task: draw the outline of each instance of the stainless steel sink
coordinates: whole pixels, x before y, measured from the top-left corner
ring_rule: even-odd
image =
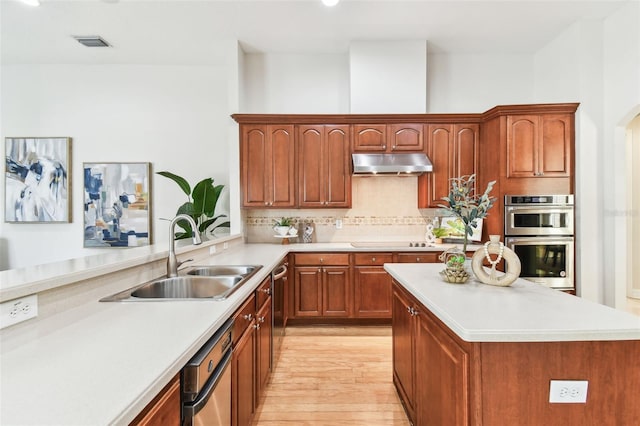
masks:
[[[200,300],[205,299],[224,300],[245,283],[262,265],[227,265],[225,266],[195,266],[184,271],[185,275],[155,280],[101,299],[101,302],[182,300]]]
[[[177,299],[212,298],[224,298],[229,290],[243,281],[243,277],[239,276],[221,276],[216,278],[188,276],[189,277],[175,277],[163,279],[146,284],[131,292],[131,297],[138,298],[151,298],[162,299],[166,298]]]

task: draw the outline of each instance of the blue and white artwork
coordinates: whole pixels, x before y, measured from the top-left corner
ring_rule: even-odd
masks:
[[[6,138],[5,207],[5,222],[18,223],[34,223],[71,222],[71,192],[69,188],[70,178],[70,145],[71,139],[67,137],[60,137],[38,138]]]
[[[132,247],[150,244],[150,198],[149,181],[150,163],[84,163],[84,247]]]

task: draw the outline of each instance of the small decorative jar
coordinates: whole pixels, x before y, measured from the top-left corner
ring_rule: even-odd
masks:
[[[440,274],[444,281],[450,283],[461,284],[466,282],[470,276],[465,267],[466,257],[464,251],[456,247],[454,247],[447,250],[440,255],[439,259],[445,263],[445,269],[440,272]]]

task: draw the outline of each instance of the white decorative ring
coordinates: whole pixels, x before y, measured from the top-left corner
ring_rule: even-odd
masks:
[[[484,247],[476,251],[472,258],[471,264],[473,272],[478,280],[486,284],[498,286],[509,286],[519,277],[521,270],[521,264],[520,260],[513,250],[500,244],[486,243]],[[488,273],[483,264],[484,260],[488,257],[487,254],[493,254],[502,255],[506,265],[506,273],[498,275],[495,267],[498,262],[491,261],[492,266]]]

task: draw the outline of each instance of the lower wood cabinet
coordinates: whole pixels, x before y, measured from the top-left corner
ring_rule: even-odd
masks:
[[[294,254],[294,296],[293,317],[298,318],[321,317],[348,317],[352,314],[351,303],[352,288],[351,284],[349,254],[323,253]]]
[[[234,314],[232,369],[232,425],[237,426],[247,426],[251,424],[257,407],[260,401],[270,376],[272,362],[271,358],[272,350],[272,329],[271,316],[272,312],[271,279],[269,276]]]
[[[354,313],[356,318],[391,318],[391,294],[392,280],[390,276],[384,269],[384,263],[389,263],[393,262],[393,254],[389,253],[358,253],[354,255],[354,267],[353,271],[354,279]]]
[[[401,288],[395,285],[393,287],[392,309],[393,313],[392,318],[392,347],[393,369],[393,382],[397,390],[408,417],[413,424],[415,424],[415,406],[416,402],[415,381],[415,353],[414,346],[416,331],[416,316],[415,314],[416,306]]]
[[[131,425],[142,426],[179,426],[181,422],[180,377],[179,373],[171,381],[154,399],[131,423]]]

